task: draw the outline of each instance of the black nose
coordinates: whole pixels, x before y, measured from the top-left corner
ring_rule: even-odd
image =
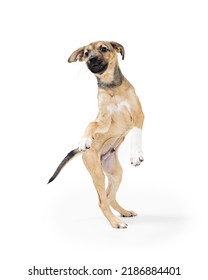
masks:
[[[92,57],[88,60],[92,63],[94,63],[98,61],[98,56],[93,56],[95,57]]]

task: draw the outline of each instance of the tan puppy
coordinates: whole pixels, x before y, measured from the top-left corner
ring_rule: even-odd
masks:
[[[99,112],[95,121],[89,123],[81,140],[78,148],[70,152],[61,163],[49,181],[49,183],[54,180],[64,165],[74,156],[81,153],[85,165],[91,176],[97,192],[98,193],[99,205],[102,211],[113,227],[118,228],[125,228],[128,226],[115,216],[114,216],[110,208],[111,207],[117,211],[124,217],[131,217],[136,215],[135,212],[126,210],[120,206],[116,199],[116,193],[122,180],[122,168],[119,162],[117,154],[118,149],[128,132],[132,129],[131,142],[131,162],[134,166],[138,166],[143,160],[143,156],[141,146],[142,129],[144,117],[141,105],[134,88],[122,74],[118,64],[117,53],[120,53],[124,60],[124,50],[123,46],[115,42],[98,41],[81,48],[72,53],[68,60],[69,62],[84,61],[91,72],[96,75],[98,86],[98,104]],[[108,179],[108,186],[105,190],[105,173]]]

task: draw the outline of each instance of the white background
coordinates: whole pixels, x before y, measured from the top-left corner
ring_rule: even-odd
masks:
[[[1,31],[0,58],[0,99],[1,141],[0,149],[1,169],[0,183],[1,187],[0,205],[1,221],[1,279],[46,279],[46,278],[27,276],[27,270],[33,266],[41,268],[52,266],[56,268],[70,267],[109,268],[120,270],[122,266],[181,266],[182,276],[145,277],[141,279],[205,279],[207,262],[207,172],[208,150],[207,121],[208,67],[207,10],[206,1],[57,1],[8,1],[0,1],[0,27]],[[113,230],[98,208],[97,196],[89,176],[79,157],[70,162],[55,181],[48,186],[46,183],[63,157],[72,149],[76,148],[80,138],[88,122],[94,119],[97,113],[97,94],[96,79],[82,63],[67,64],[67,60],[70,54],[79,47],[99,39],[116,41],[124,45],[126,52],[125,60],[118,59],[123,73],[135,87],[142,103],[145,117],[143,136],[143,149],[145,160],[142,166],[135,168],[130,165],[129,156],[129,141],[128,137],[119,152],[124,171],[124,176],[118,195],[119,200],[125,207],[138,212],[138,216],[131,219],[124,219],[129,225],[127,230]],[[126,276],[125,279],[137,279],[137,276]],[[119,274],[114,274],[113,279],[120,279]],[[106,279],[106,277],[94,277],[90,279]],[[72,279],[81,279],[85,278],[80,276]],[[51,279],[63,279],[55,276]]]

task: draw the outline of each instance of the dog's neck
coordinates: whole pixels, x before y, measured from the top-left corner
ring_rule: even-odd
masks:
[[[96,75],[97,80],[99,89],[100,88],[107,89],[112,89],[116,87],[120,86],[124,78],[124,77],[121,71],[119,66],[117,64],[114,69],[114,71],[109,72],[108,70],[107,74],[103,73],[102,75]]]

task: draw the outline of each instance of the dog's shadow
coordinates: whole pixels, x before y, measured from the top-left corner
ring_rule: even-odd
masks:
[[[100,220],[102,216],[98,217],[93,216],[86,219],[79,219],[74,222],[75,227],[69,231],[71,235],[74,230],[74,234],[80,243],[82,241],[85,245],[93,246],[96,244],[102,244],[103,247],[107,248],[111,247],[120,248],[120,246],[129,248],[130,247],[135,248],[135,246],[143,247],[144,246],[150,246],[156,244],[165,244],[171,240],[177,240],[178,236],[180,236],[184,234],[188,228],[187,225],[189,220],[187,217],[180,215],[159,215],[138,214],[138,216],[132,217],[121,217],[116,215],[119,219],[128,224],[128,229],[114,229],[104,223],[97,227],[98,223],[102,223]],[[83,233],[83,228],[85,229]]]
[[[137,216],[133,217],[120,217],[128,224],[142,224],[140,225],[149,224],[169,224],[178,223],[182,223],[186,221],[186,217],[181,216],[177,216],[171,215],[173,216],[153,215],[144,215],[138,214]]]
[[[179,235],[184,232],[185,229],[185,232],[189,223],[189,219],[186,217],[182,215],[146,215],[142,215],[140,214],[136,216],[131,218],[127,218],[127,217],[121,219],[129,225],[128,228],[129,229],[133,231],[135,230],[141,237],[142,235],[144,240],[149,240],[158,239],[156,240],[161,241],[167,239],[168,239],[172,236],[176,236]]]
[[[129,225],[139,225],[143,226],[148,225],[154,225],[158,224],[162,225],[173,224],[182,224],[186,222],[187,222],[187,218],[185,216],[175,215],[176,216],[172,215],[146,215],[138,214],[137,216],[131,217],[123,217],[119,215],[116,215],[116,217],[125,222]],[[98,222],[100,218],[98,216],[94,217],[96,216],[92,217],[88,217],[87,222],[90,223],[90,222],[94,223],[95,221]],[[77,224],[84,222],[85,221],[86,223],[86,219],[82,218],[78,219],[75,219],[77,220],[73,222]]]

